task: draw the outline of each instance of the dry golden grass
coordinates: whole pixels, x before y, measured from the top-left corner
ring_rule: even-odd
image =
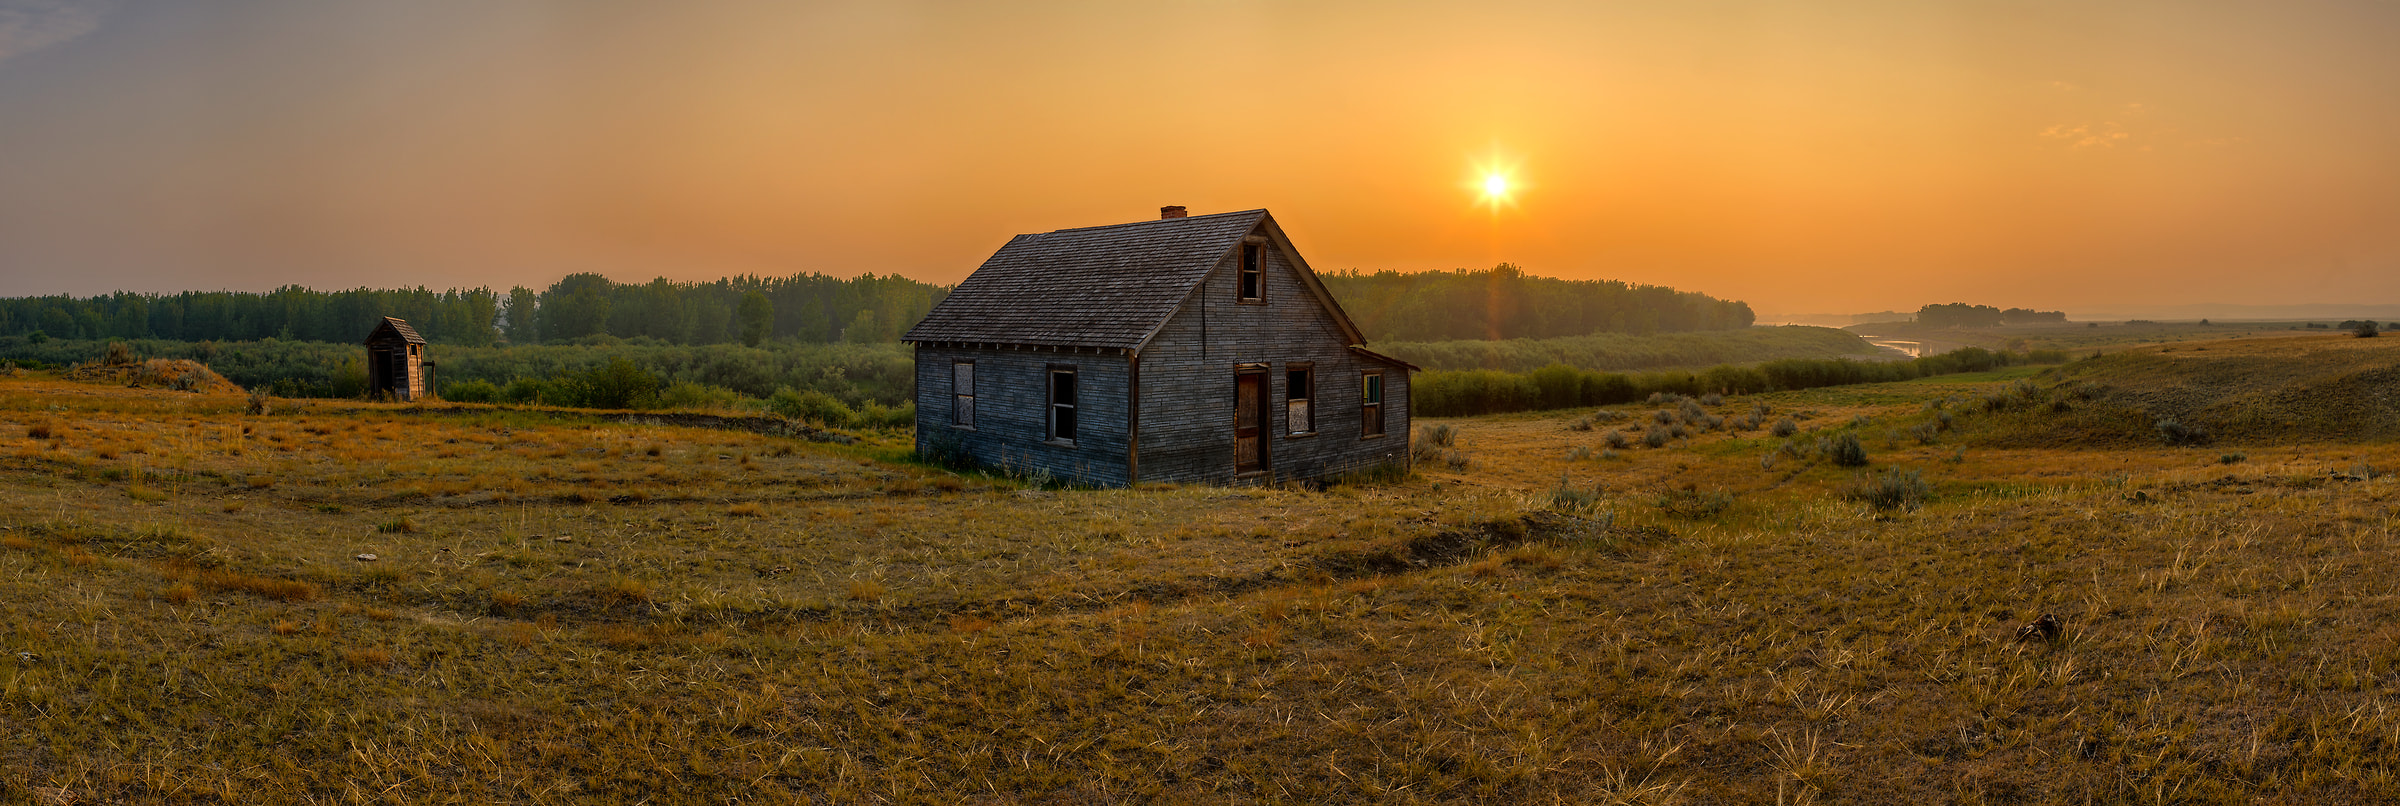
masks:
[[[1871,472],[1918,470],[1930,489],[1921,508],[1880,511],[1841,494],[1860,474],[1760,431],[1708,431],[1601,459],[1603,432],[1569,429],[1586,411],[1452,421],[1471,464],[1385,485],[1300,489],[1039,490],[902,463],[905,439],[846,446],[536,413],[404,414],[395,406],[321,402],[235,430],[242,400],[0,379],[0,423],[78,422],[0,464],[0,682],[0,802],[59,787],[92,801],[806,802],[2385,802],[2400,796],[2400,604],[2385,570],[2400,562],[2400,445],[2339,439],[2095,450],[2018,444],[2073,411],[1984,414],[1964,405],[2025,376],[2009,374],[1727,400],[1709,411],[1729,419],[1762,402],[1800,426],[1794,443],[1850,432],[1868,448]],[[88,453],[99,439],[155,445],[138,476]],[[1713,514],[1670,513],[1676,492],[1724,496]],[[2016,638],[2043,613],[2064,624],[2055,640]],[[1953,427],[1912,438],[1947,398]],[[129,507],[135,484],[176,492]],[[357,438],[390,458],[354,462]]]

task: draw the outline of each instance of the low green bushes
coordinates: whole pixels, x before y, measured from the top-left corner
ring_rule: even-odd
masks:
[[[1610,373],[1553,365],[1522,373],[1491,370],[1429,371],[1412,380],[1415,413],[1424,416],[1464,416],[1638,402],[1655,395],[1693,396],[1739,394],[1906,380],[1953,373],[1987,371],[2013,365],[2063,362],[2066,356],[2060,351],[2000,352],[1969,346],[1953,352],[1906,361],[1874,362],[1843,359],[1788,359],[1764,362],[1755,366],[1724,365],[1697,372]]]

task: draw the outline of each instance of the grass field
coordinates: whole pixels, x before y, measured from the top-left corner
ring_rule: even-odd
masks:
[[[905,437],[869,434],[848,445],[599,414],[308,401],[245,415],[244,399],[66,383],[37,375],[0,379],[0,771],[0,802],[1067,803],[1160,802],[1808,803],[2378,803],[2400,796],[2400,545],[2400,445],[2347,433],[2343,418],[2254,418],[2204,444],[2164,445],[2151,428],[2159,404],[2192,416],[2312,405],[2311,396],[2176,398],[2200,355],[2242,353],[2245,386],[2322,387],[2310,349],[2338,350],[2355,378],[2400,365],[2400,339],[2317,338],[2139,350],[2066,366],[1699,401],[1423,422],[1453,435],[1404,481],[1308,489],[1045,490],[909,463]],[[2059,629],[2018,636],[2047,613]]]

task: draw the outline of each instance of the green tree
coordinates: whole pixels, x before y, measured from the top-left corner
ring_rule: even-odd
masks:
[[[740,324],[741,341],[747,346],[756,347],[772,330],[774,319],[773,304],[763,292],[753,290],[743,293],[737,314]]]
[[[541,300],[543,335],[550,340],[567,340],[588,336],[605,334],[613,304],[611,297],[612,283],[601,275],[590,273],[570,274],[553,285]]]
[[[529,288],[519,285],[510,290],[505,309],[507,340],[513,344],[533,344],[539,341],[537,322],[538,293]]]

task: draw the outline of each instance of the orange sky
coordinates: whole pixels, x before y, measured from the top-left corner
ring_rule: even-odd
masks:
[[[1204,212],[1269,207],[1318,269],[1438,269],[1515,262],[1538,274],[1659,283],[1748,301],[1765,312],[1856,312],[1953,301],[2059,309],[2186,303],[2400,302],[2400,5],[2378,3],[1104,2],[1063,3],[507,2],[322,3],[316,0],[0,0],[0,294],[415,285],[546,285],[569,271],[597,270],[621,280],[874,270],[954,283],[1014,233],[1151,218],[1164,203]],[[1496,217],[1476,205],[1471,165],[1497,157],[1517,167],[1520,197]]]

